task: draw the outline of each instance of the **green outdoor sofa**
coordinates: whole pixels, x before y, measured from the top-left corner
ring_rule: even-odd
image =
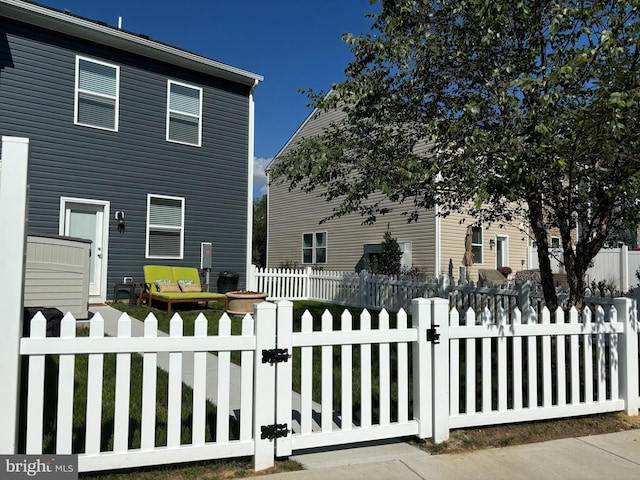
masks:
[[[148,306],[152,306],[153,301],[167,303],[167,311],[171,311],[172,305],[176,303],[197,303],[214,301],[224,303],[226,311],[228,307],[228,300],[226,294],[210,293],[207,285],[201,285],[197,268],[187,267],[180,267],[147,265],[143,267],[144,273],[144,282],[141,286],[138,298],[138,304],[142,304],[146,300]]]

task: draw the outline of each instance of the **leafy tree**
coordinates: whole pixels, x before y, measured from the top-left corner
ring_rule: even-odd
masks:
[[[267,226],[267,196],[263,195],[260,199],[254,199],[253,212],[252,260],[255,265],[262,268],[266,267]]]
[[[319,113],[338,108],[345,114],[320,137],[306,139],[272,167],[271,176],[308,192],[322,186],[322,194],[335,203],[332,217],[359,211],[370,221],[394,208],[406,213],[409,220],[417,220],[421,211],[439,204],[443,216],[459,210],[486,223],[518,223],[525,219],[537,244],[543,289],[548,307],[557,307],[549,257],[548,229],[559,228],[568,283],[571,289],[570,304],[581,306],[585,288],[584,274],[612,229],[634,226],[640,221],[637,200],[640,196],[640,164],[638,159],[640,80],[639,0],[370,0],[379,7],[370,35],[344,35],[354,54],[343,82],[333,85],[331,94],[307,92]]]

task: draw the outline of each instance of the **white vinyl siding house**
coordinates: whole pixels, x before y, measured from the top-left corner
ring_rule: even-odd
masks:
[[[169,80],[167,92],[167,116],[166,137],[167,141],[196,146],[201,146],[202,118],[201,119],[202,105],[202,89],[173,81]]]
[[[118,66],[79,56],[76,56],[76,68],[74,124],[114,131],[118,131],[119,101],[119,76],[120,70]]]
[[[185,198],[173,197],[149,194],[147,198],[147,229],[146,258],[153,258],[183,259]]]

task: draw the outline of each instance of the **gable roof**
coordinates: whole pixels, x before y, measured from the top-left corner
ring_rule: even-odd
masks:
[[[0,15],[8,18],[48,29],[119,49],[195,71],[252,87],[256,85],[263,80],[262,76],[233,67],[200,55],[149,38],[145,35],[138,34],[110,26],[105,23],[92,20],[63,11],[24,0],[0,0]]]

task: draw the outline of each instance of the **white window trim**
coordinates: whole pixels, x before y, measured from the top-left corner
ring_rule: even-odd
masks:
[[[480,247],[482,256],[482,261],[477,263],[474,257],[474,265],[484,265],[485,256],[484,251],[484,241],[485,233],[484,229],[480,226],[476,226],[471,227],[474,228],[479,228],[481,233],[481,243],[473,243],[473,232],[472,235],[472,249],[473,251],[473,247]]]
[[[184,253],[185,216],[186,204],[185,197],[179,197],[154,194],[147,194],[146,230],[146,235],[145,258],[156,259],[183,259]],[[165,225],[161,225],[155,226],[166,230],[171,230],[180,231],[180,252],[179,256],[164,256],[150,255],[149,248],[150,231],[154,225],[150,225],[150,206],[152,198],[161,198],[181,201],[182,206],[181,213],[181,227],[169,227]]]
[[[172,80],[167,80],[166,117],[166,142],[175,143],[185,145],[201,147],[202,143],[203,103],[203,89],[200,87]],[[176,113],[198,119],[198,142],[196,144],[174,140],[169,138],[170,130],[170,115],[172,111],[170,108],[171,84],[178,85],[194,89],[199,91],[199,115],[197,116],[181,111],[175,110]]]
[[[558,251],[561,247],[560,237],[556,236],[550,236],[549,248],[554,249],[558,249]],[[557,247],[553,247],[553,240],[556,239],[558,240],[558,245]]]
[[[303,232],[301,236],[301,243],[302,247],[301,258],[301,263],[304,265],[314,265],[318,264],[316,254],[316,248],[325,248],[325,261],[321,263],[324,265],[328,263],[328,236],[327,231],[314,231],[312,232]],[[310,233],[312,236],[312,262],[304,262],[304,235],[309,235]],[[325,243],[324,247],[318,247],[316,244],[316,234],[324,234]]]
[[[74,107],[74,124],[78,125],[102,130],[118,132],[119,126],[119,97],[120,75],[120,68],[118,65],[112,64],[87,57],[76,55],[75,78]],[[114,129],[78,122],[79,105],[78,99],[80,91],[98,97],[113,99],[114,97],[87,90],[81,90],[79,87],[79,67],[81,59],[82,60],[107,66],[116,69],[116,87],[115,104]]]

